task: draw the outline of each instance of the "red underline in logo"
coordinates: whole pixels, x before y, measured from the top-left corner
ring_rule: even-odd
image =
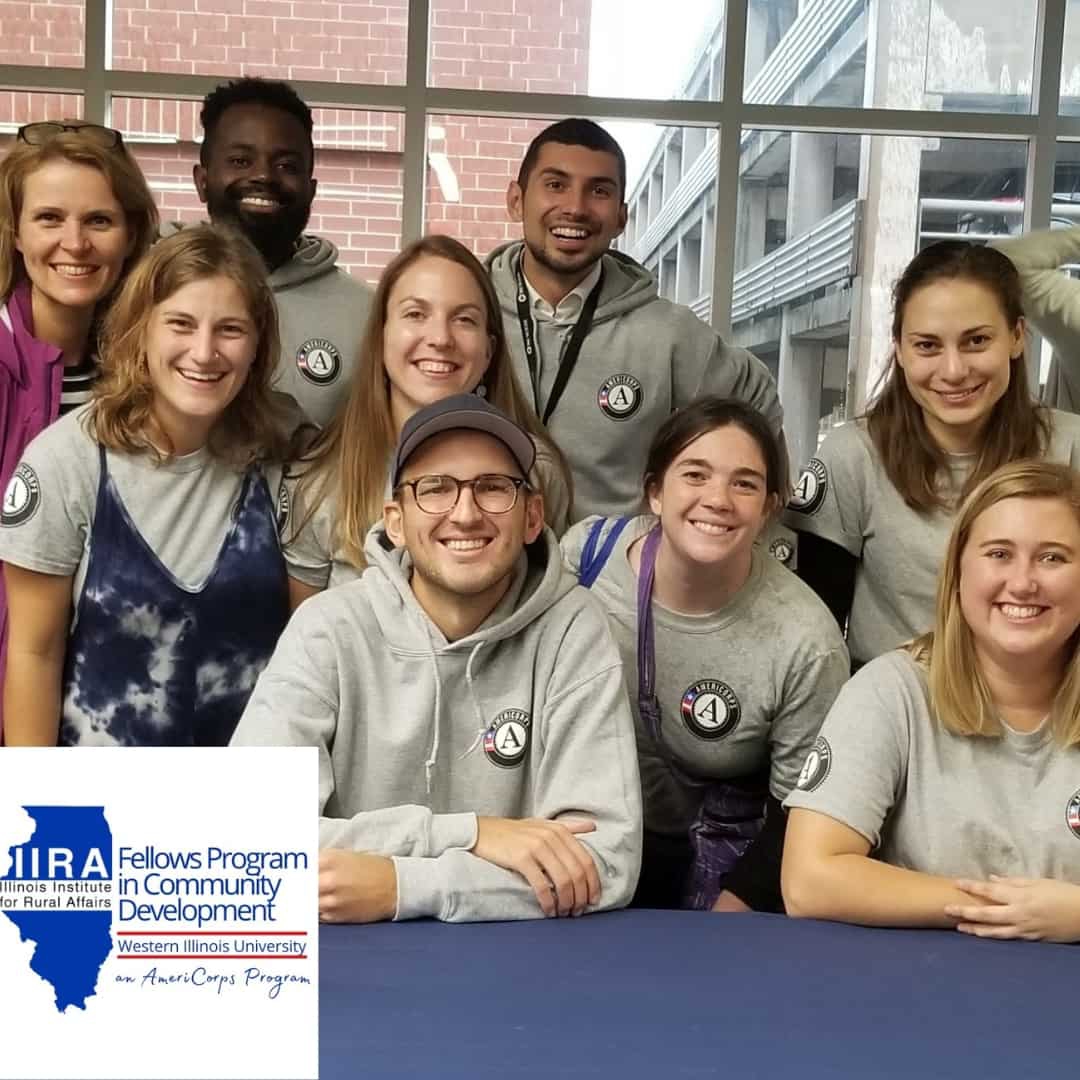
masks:
[[[224,956],[202,953],[166,953],[152,959],[171,960],[206,960],[216,964],[218,960],[307,960],[307,956],[233,956],[228,953]],[[152,958],[150,956],[136,953],[124,953],[113,958],[119,960],[140,960],[144,962]]]
[[[157,930],[159,931],[116,931],[117,936],[183,936],[187,937],[204,936],[307,936],[307,931],[191,931],[187,930],[169,931]]]

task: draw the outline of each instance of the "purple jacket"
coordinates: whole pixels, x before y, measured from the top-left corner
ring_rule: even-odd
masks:
[[[63,373],[62,354],[60,349],[33,338],[30,284],[24,281],[19,284],[0,311],[0,491],[6,491],[9,480],[31,440],[58,417],[60,407]],[[5,668],[7,637],[7,608],[3,580],[0,575],[0,686]],[[0,695],[0,738],[3,725],[2,693]]]

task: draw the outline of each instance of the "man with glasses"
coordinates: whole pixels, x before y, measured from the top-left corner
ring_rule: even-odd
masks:
[[[320,917],[327,922],[361,922],[426,916],[455,921],[563,916],[626,905],[634,890],[640,861],[641,803],[632,723],[617,651],[600,608],[563,568],[557,543],[544,522],[542,498],[527,482],[536,449],[529,435],[480,397],[463,393],[416,412],[403,427],[392,465],[392,495],[365,546],[369,567],[360,580],[307,599],[290,621],[234,735],[234,745],[314,745],[320,748]]]

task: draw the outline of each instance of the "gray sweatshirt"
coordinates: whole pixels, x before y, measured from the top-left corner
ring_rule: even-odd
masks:
[[[269,280],[277,303],[282,349],[274,388],[292,395],[310,420],[322,427],[329,422],[347,395],[374,293],[369,286],[337,266],[338,250],[331,241],[312,235],[302,235],[293,257],[270,273]],[[183,223],[172,223],[162,228],[163,237],[183,228]]]
[[[614,516],[636,513],[641,503],[641,477],[650,440],[661,423],[673,412],[704,393],[737,398],[759,409],[778,432],[783,419],[775,382],[765,366],[749,352],[729,346],[688,308],[660,298],[651,274],[628,256],[610,251],[604,255],[601,293],[591,330],[583,342],[576,366],[547,427],[571,465],[575,490],[571,522],[595,514]],[[523,245],[520,241],[497,248],[486,262],[500,300],[516,375],[528,398],[533,396],[517,313],[515,271]],[[533,319],[541,361],[539,414],[550,395],[562,352],[574,325]]]
[[[411,563],[404,549],[388,550],[381,524],[370,532],[365,552],[370,566],[360,579],[310,598],[292,617],[232,739],[238,745],[316,745],[320,751],[320,845],[381,853],[394,858],[398,888],[397,919],[431,916],[447,921],[541,918],[542,909],[524,878],[469,853],[477,838],[477,816],[583,818],[595,821],[596,830],[580,838],[596,862],[603,890],[597,910],[625,906],[635,889],[641,854],[641,799],[631,715],[619,655],[601,609],[562,567],[557,543],[550,529],[520,557],[510,589],[483,625],[467,637],[449,643],[418,604],[409,585]]]
[[[1035,326],[1053,345],[1054,351],[1042,397],[1043,403],[1070,412],[1080,412],[1080,282],[1059,268],[1064,264],[1080,262],[1080,226],[1066,229],[1041,230],[990,244],[1011,258],[1021,278],[1025,314]]]

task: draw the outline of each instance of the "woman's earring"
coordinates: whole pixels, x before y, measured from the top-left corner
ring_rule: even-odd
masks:
[[[486,398],[487,394],[487,387],[482,381],[477,387],[475,391],[476,395],[482,398]]]

